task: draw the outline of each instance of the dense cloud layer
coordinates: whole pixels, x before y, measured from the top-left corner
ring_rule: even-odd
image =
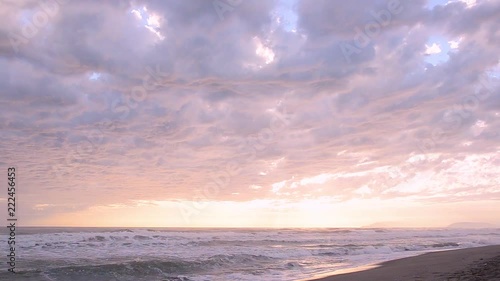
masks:
[[[3,1],[0,6],[0,151],[3,166],[17,166],[25,211],[35,221],[55,213],[82,210],[95,206],[154,201],[246,201],[260,199],[296,200],[326,198],[339,202],[355,198],[413,198],[422,202],[500,199],[499,177],[500,103],[499,87],[500,1],[456,1],[432,6],[423,0],[279,1],[228,1],[224,0],[156,1],[26,1]]]

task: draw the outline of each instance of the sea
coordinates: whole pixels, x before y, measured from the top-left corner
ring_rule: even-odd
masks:
[[[233,229],[226,228],[210,229],[152,228],[44,228],[26,227],[16,229],[16,254],[15,274],[8,272],[8,248],[6,231],[2,230],[1,250],[0,280],[69,281],[138,281],[142,280],[185,281],[228,280],[244,281],[305,280],[332,274],[348,269],[428,252],[500,244],[500,229],[376,229],[372,228],[332,229]]]

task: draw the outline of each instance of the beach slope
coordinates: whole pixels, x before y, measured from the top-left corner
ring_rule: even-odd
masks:
[[[500,281],[500,245],[453,250],[428,253],[422,255],[384,262],[378,267],[362,271],[336,275],[318,279],[314,281],[373,281],[377,280],[392,281],[409,281],[426,280],[438,281],[442,280],[451,281],[455,280],[494,281]]]

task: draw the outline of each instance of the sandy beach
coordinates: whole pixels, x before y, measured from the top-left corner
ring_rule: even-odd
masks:
[[[459,280],[490,281],[496,281],[500,280],[500,245],[482,247],[436,252],[385,262],[374,268],[366,270],[336,275],[318,279],[314,279],[314,281],[376,281],[380,280],[387,281],[438,281],[442,280],[451,281]]]

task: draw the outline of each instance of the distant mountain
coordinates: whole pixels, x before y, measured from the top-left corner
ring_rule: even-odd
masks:
[[[492,228],[499,227],[489,223],[473,222],[456,222],[446,227],[451,228],[464,228],[468,229],[487,228]]]

